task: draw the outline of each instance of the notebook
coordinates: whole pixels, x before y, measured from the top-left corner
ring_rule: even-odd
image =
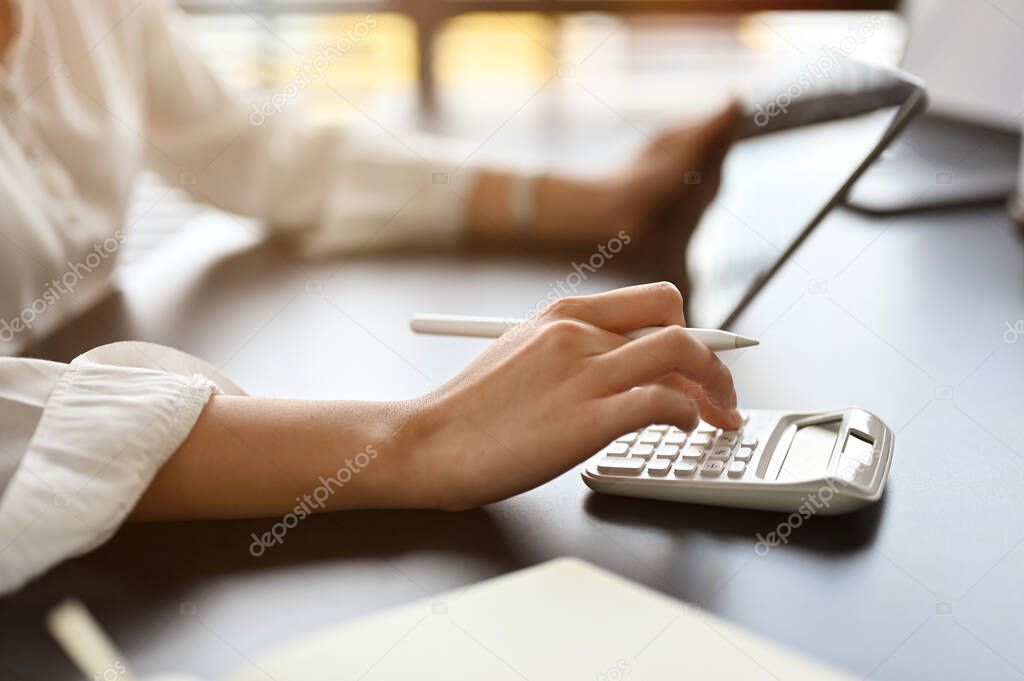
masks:
[[[287,646],[231,678],[236,681],[323,681],[417,679],[443,679],[450,681],[563,681],[571,679],[622,681],[717,679],[732,681],[849,681],[853,678],[789,651],[718,617],[579,560],[562,558],[324,631]]]

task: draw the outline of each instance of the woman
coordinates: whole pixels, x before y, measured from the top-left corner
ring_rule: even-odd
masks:
[[[363,461],[318,508],[468,508],[522,492],[568,469],[622,433],[656,421],[691,428],[700,416],[725,429],[740,425],[730,373],[715,356],[683,330],[682,297],[671,284],[656,284],[561,300],[520,332],[496,342],[456,378],[435,392],[405,403],[310,402],[221,395],[210,376],[174,374],[128,350],[65,364],[13,357],[0,359],[0,589],[11,590],[68,556],[87,551],[108,538],[125,519],[238,517],[287,513],[313,488],[336,475],[355,452]],[[698,125],[668,131],[615,175],[584,180],[550,174],[536,178],[513,172],[460,165],[421,146],[368,147],[341,128],[307,126],[289,111],[252,121],[253,104],[218,81],[191,49],[181,13],[161,0],[0,0],[0,191],[4,248],[0,254],[0,354],[11,355],[102,295],[117,255],[128,194],[138,170],[150,166],[200,200],[264,220],[308,253],[478,240],[529,239],[540,245],[593,245],[622,231],[662,253],[684,243],[714,191],[737,114],[734,106]],[[643,326],[667,326],[662,332],[629,343],[622,334]],[[446,173],[447,184],[430,181],[437,172]],[[685,182],[696,171],[703,182]]]

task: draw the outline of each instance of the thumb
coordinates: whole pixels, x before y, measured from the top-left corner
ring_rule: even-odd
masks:
[[[672,134],[669,141],[674,148],[684,150],[685,154],[698,169],[708,160],[718,157],[723,157],[735,138],[742,115],[742,109],[737,99],[732,99],[723,107],[714,113],[695,123],[688,125]]]
[[[700,146],[697,155],[701,164],[708,163],[719,164],[732,144],[737,133],[742,112],[741,106],[737,99],[732,99],[727,105],[704,120],[698,127],[698,138]]]

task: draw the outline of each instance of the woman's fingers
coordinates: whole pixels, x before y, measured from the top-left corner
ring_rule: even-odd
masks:
[[[665,385],[653,384],[630,390],[604,399],[602,406],[604,410],[603,421],[610,426],[610,430],[619,435],[656,423],[667,424],[688,431],[696,428],[700,419],[697,403],[684,392]]]
[[[575,318],[554,318],[537,327],[535,334],[536,342],[542,344],[546,353],[560,358],[560,362],[567,363],[578,357],[589,357],[602,354],[629,341],[624,337]]]
[[[738,104],[734,102],[716,115],[710,118],[697,130],[698,136],[697,146],[693,157],[694,169],[700,173],[700,182],[695,191],[687,195],[686,200],[692,205],[675,207],[689,221],[695,222],[717,193],[721,180],[721,173],[725,157],[732,145],[741,112]],[[700,211],[693,215],[694,210]]]
[[[723,427],[738,427],[742,419],[735,410],[736,398],[731,373],[718,357],[682,327],[672,326],[645,337],[631,341],[600,356],[597,368],[610,391],[620,392],[635,386],[656,382],[672,372],[677,372],[695,383],[711,404],[727,412],[728,417]]]
[[[546,316],[551,319],[577,319],[614,333],[623,334],[640,328],[652,326],[685,325],[682,294],[672,283],[660,282],[622,288],[594,295],[564,298],[557,301],[550,307]]]
[[[736,409],[736,398],[731,373],[717,356],[685,330],[682,309],[682,298],[677,288],[667,282],[629,287],[591,296],[566,298],[557,302],[544,317],[539,333],[541,338],[551,340],[550,352],[573,350],[588,355],[595,355],[595,375],[603,393],[623,394],[636,386],[659,389],[643,393],[655,396],[640,399],[661,400],[658,405],[697,420],[701,415],[710,423],[726,429],[740,427],[742,420]],[[649,326],[665,326],[662,330],[640,339],[628,340],[622,336],[632,330]]]
[[[733,410],[720,407],[710,401],[699,385],[677,373],[672,373],[658,382],[684,394],[695,400],[701,417],[704,421],[727,430],[736,428],[735,421],[731,420],[731,414]]]
[[[669,138],[671,142],[679,145],[684,150],[689,151],[689,155],[699,166],[713,165],[716,159],[721,159],[731,146],[742,115],[742,108],[737,100],[733,100],[720,110],[696,125],[687,127]]]
[[[742,116],[742,108],[738,100],[734,99],[709,119],[703,127],[704,138],[706,143],[703,149],[706,159],[722,158],[732,144]]]

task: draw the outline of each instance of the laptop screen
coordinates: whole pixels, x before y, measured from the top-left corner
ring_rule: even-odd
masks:
[[[895,134],[924,103],[915,99],[901,107],[887,107],[857,116],[768,134],[739,141],[726,159],[720,192],[700,222],[687,253],[690,284],[687,307],[688,325],[721,329],[731,323],[750,299],[838,200],[855,178],[888,143]],[[804,263],[795,258],[795,265],[806,273],[809,281],[826,274],[816,271],[814,262]]]
[[[909,36],[903,63],[904,69],[921,77],[927,82],[933,111],[957,118],[970,120],[1002,130],[1019,133],[1024,105],[1024,71],[1020,67],[1024,62],[1024,0],[988,0],[984,2],[965,2],[961,0],[911,0],[904,4]]]

